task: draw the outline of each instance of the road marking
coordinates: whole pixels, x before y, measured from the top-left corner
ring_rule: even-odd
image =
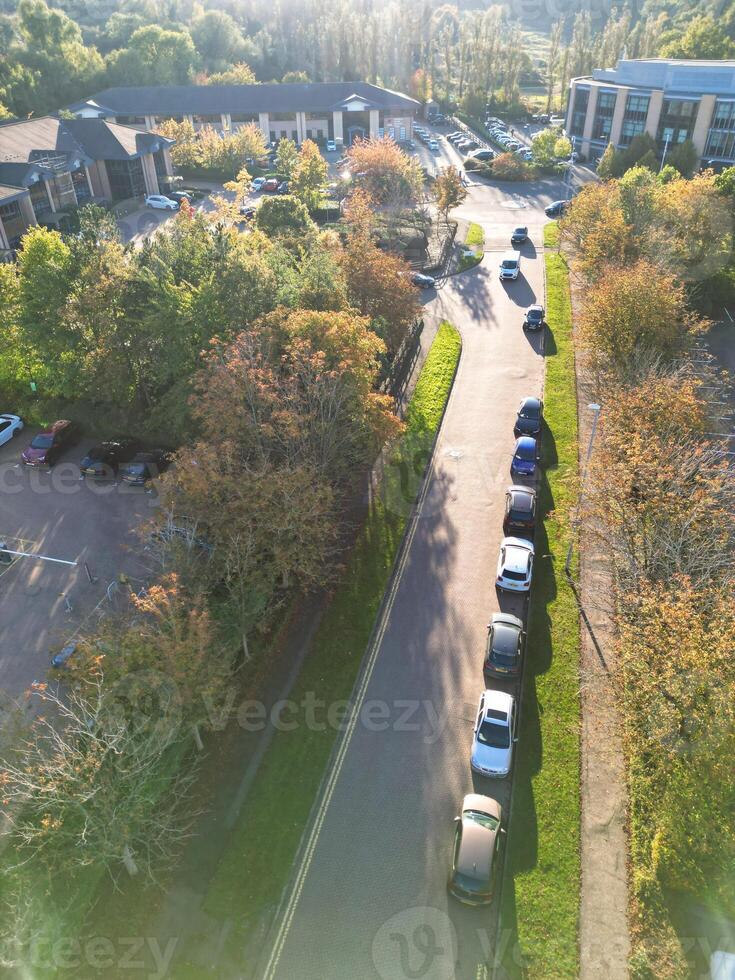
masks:
[[[418,525],[418,519],[434,477],[436,455],[434,452],[422,490],[413,513],[411,526],[406,537],[399,565],[383,610],[379,627],[372,644],[358,690],[349,724],[339,748],[305,846],[301,863],[295,878],[290,897],[286,906],[271,954],[262,980],[271,980],[275,975],[314,855],[324,821],[336,787],[355,729],[388,624],[399,586],[400,586]],[[444,413],[449,409],[453,388]]]

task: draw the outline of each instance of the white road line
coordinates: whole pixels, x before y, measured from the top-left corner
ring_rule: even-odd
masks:
[[[349,725],[341,743],[310,833],[294,883],[264,975],[262,980],[272,980],[279,963],[291,925],[316,848],[324,821],[356,727],[360,712],[388,624],[399,586],[402,580],[424,501],[433,482],[437,445],[416,507],[413,513],[411,527],[405,540],[402,557],[383,611],[379,628],[372,645],[358,691]],[[453,386],[445,410],[446,414],[454,390]]]

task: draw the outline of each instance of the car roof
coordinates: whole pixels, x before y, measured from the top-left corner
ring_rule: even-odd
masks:
[[[484,711],[492,710],[501,711],[508,714],[514,702],[513,696],[507,692],[494,689],[485,689]]]
[[[515,487],[507,491],[511,498],[511,506],[517,508],[531,510],[535,499],[535,494],[528,491],[528,488]],[[525,506],[521,507],[522,503]]]
[[[534,407],[540,409],[541,405],[541,402],[539,398],[535,396],[528,396],[523,398],[521,404],[522,407]]]
[[[520,231],[527,232],[527,226],[516,226],[514,230],[515,231]]]
[[[511,614],[503,612],[493,614],[491,621],[492,625],[504,625],[516,627],[523,630],[523,621],[519,618]]]

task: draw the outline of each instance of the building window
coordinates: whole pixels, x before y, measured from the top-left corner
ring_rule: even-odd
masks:
[[[717,100],[712,121],[706,142],[704,156],[713,157],[727,160],[731,160],[735,154],[735,103],[722,100]]]
[[[615,92],[610,92],[600,91],[598,95],[592,134],[592,139],[599,140],[608,140],[612,129],[612,121],[614,113],[617,96]]]
[[[312,130],[310,129],[306,129],[306,138],[311,140],[312,138]]]
[[[137,126],[145,126],[145,116],[123,115],[116,116],[117,123],[124,125]]]
[[[37,219],[44,214],[51,212],[51,205],[44,181],[39,181],[29,188],[29,192],[34,212]]]
[[[295,129],[291,131],[291,138],[294,142],[298,142],[298,136],[297,129],[296,131]]]
[[[643,133],[648,112],[649,96],[628,94],[619,143],[623,147],[628,147],[634,137]]]
[[[81,167],[71,173],[71,177],[77,201],[79,203],[90,199],[91,195],[85,167]]]
[[[3,225],[10,249],[15,249],[19,248],[22,237],[26,229],[26,225],[18,202],[14,201],[0,206],[0,222]]]
[[[691,137],[699,103],[695,100],[686,100],[664,99],[663,102],[657,137],[658,142],[661,149],[666,145],[682,143]]]
[[[586,118],[589,100],[589,89],[575,87],[573,108],[570,126],[570,135],[575,136],[583,136]]]
[[[136,158],[131,160],[113,160],[105,161],[110,184],[112,199],[116,201],[137,197],[145,194],[145,184],[141,160]]]
[[[245,113],[230,113],[231,123],[259,123],[259,116]]]

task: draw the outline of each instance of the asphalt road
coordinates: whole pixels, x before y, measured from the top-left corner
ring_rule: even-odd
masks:
[[[542,392],[543,364],[538,335],[525,336],[520,326],[524,309],[543,294],[543,264],[539,253],[544,204],[554,198],[554,187],[473,188],[461,212],[484,225],[490,245],[481,266],[446,281],[427,305],[427,314],[448,318],[462,333],[463,353],[417,519],[409,532],[409,542],[363,682],[364,709],[350,737],[344,740],[301,858],[257,975],[268,980],[342,980],[346,977],[381,980],[471,978],[495,946],[496,908],[470,909],[449,898],[446,889],[455,818],[465,794],[475,788],[509,804],[509,781],[491,781],[472,776],[469,761],[473,722],[483,684],[482,661],[487,622],[499,607],[519,613],[525,605],[520,597],[498,599],[494,583],[513,440],[513,423],[520,398]],[[507,250],[509,229],[517,223],[528,224],[533,244],[524,248],[523,277],[509,286],[499,283],[495,248]]]

